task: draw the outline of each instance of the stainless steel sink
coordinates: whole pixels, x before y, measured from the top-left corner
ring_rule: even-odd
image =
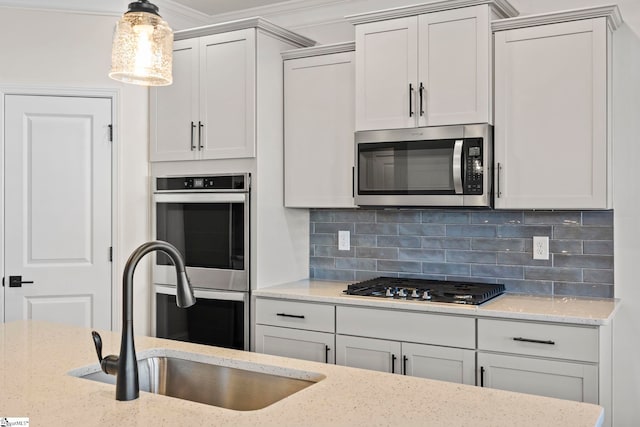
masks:
[[[273,374],[203,362],[168,356],[155,356],[138,359],[140,390],[239,411],[247,411],[261,409],[314,384],[324,378],[322,375],[297,371],[290,372],[300,372],[299,378]],[[74,376],[100,382],[115,384],[115,377],[104,373],[100,370],[79,375],[80,369],[68,373]],[[256,364],[255,368],[264,367]]]

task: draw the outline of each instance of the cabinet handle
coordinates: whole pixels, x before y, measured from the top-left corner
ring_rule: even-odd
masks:
[[[407,366],[408,358],[407,356],[403,356],[403,375],[407,375]]]
[[[413,98],[412,100],[413,87],[411,83],[409,83],[409,117],[412,117],[414,113],[413,112]]]
[[[484,367],[480,367],[480,387],[484,387],[484,377],[485,369]]]
[[[285,317],[296,318],[303,319],[306,317],[303,315],[295,315],[283,313],[278,313],[276,315],[278,316]]]
[[[194,130],[196,126],[194,122],[192,120],[191,123],[191,127],[190,131],[191,141],[191,151],[194,151],[196,147],[195,145],[194,136]]]
[[[329,363],[329,355],[330,347],[327,345],[325,345],[325,363]]]
[[[396,354],[391,354],[391,362],[392,364],[391,369],[391,373],[395,373],[395,362],[397,358],[395,355]]]
[[[202,150],[203,149],[202,138],[202,129],[204,126],[204,124],[200,121],[199,120],[198,131],[198,150]]]
[[[551,340],[543,340],[531,339],[519,337],[514,337],[513,339],[514,341],[525,342],[541,344],[551,345],[555,345],[555,342]]]
[[[420,82],[419,91],[419,100],[420,112],[420,116],[423,116],[424,114],[423,103],[423,93],[425,90],[425,89],[422,82]]]
[[[497,163],[497,198],[499,198],[501,197],[500,178],[502,167],[501,163]]]

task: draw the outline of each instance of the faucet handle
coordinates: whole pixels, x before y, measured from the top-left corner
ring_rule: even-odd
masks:
[[[109,355],[103,358],[102,353],[102,341],[101,337],[98,332],[92,330],[92,336],[101,368],[104,372],[111,375],[116,375],[118,368],[118,362],[119,358],[114,355]]]
[[[97,331],[93,331],[91,332],[94,343],[98,358],[98,359],[101,363],[103,359],[102,354],[102,340],[100,335]]]

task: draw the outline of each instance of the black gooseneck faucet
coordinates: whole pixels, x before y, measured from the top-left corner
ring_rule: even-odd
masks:
[[[172,245],[163,241],[150,241],[139,246],[130,256],[125,266],[123,274],[123,312],[121,345],[119,356],[111,355],[102,358],[102,341],[100,336],[96,331],[92,332],[94,342],[102,370],[107,374],[116,375],[116,400],[123,401],[133,400],[139,397],[139,385],[138,368],[133,335],[133,279],[135,268],[142,257],[153,251],[161,251],[168,255],[176,268],[177,278],[177,306],[181,308],[187,308],[195,304],[195,299],[191,285],[186,275],[184,262],[178,250]]]

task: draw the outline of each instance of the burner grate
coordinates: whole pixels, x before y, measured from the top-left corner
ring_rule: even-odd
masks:
[[[505,286],[501,284],[492,284],[472,282],[458,282],[422,279],[387,277],[379,277],[348,285],[344,292],[348,295],[380,297],[407,300],[455,303],[479,305],[505,292]]]

